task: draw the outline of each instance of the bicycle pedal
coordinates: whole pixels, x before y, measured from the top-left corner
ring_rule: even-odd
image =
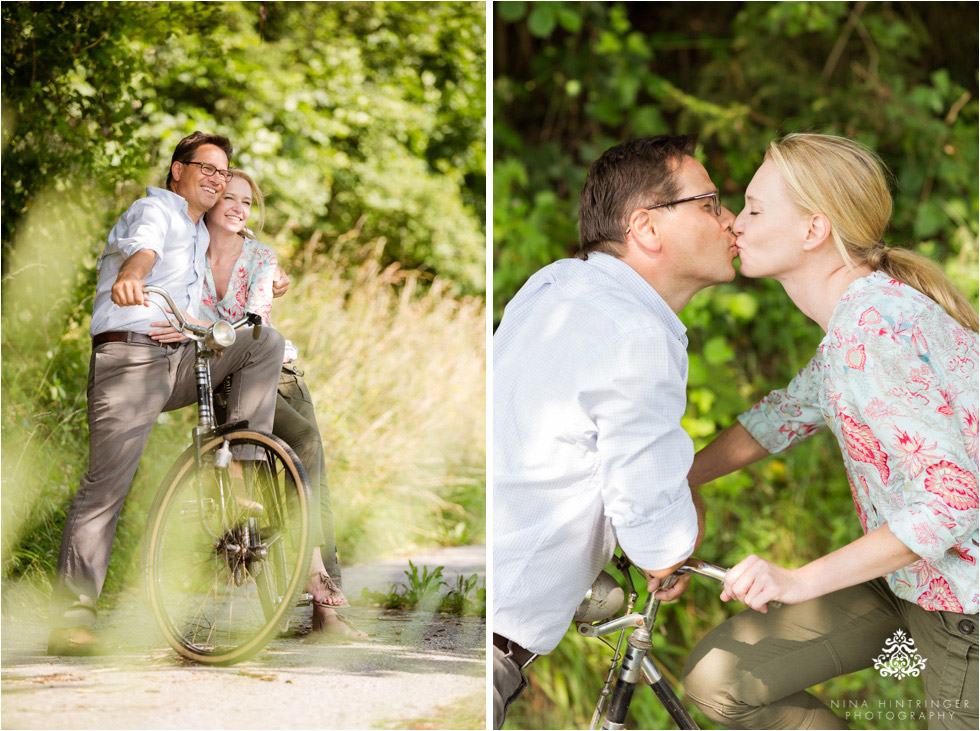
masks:
[[[313,603],[313,596],[307,592],[303,592],[297,596],[296,606],[307,606]]]

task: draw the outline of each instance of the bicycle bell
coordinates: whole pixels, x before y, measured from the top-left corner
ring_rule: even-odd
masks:
[[[209,329],[205,339],[205,345],[210,349],[220,351],[234,344],[236,340],[236,333],[231,324],[225,321],[216,321]]]
[[[585,598],[578,607],[573,617],[572,621],[576,623],[591,623],[608,619],[617,613],[623,606],[625,602],[625,593],[613,576],[603,570],[593,583]]]

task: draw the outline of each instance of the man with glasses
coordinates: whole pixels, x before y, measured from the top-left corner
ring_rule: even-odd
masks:
[[[149,337],[152,322],[161,319],[161,312],[142,291],[150,284],[167,290],[180,308],[195,316],[201,299],[209,237],[203,216],[218,200],[232,174],[228,169],[232,146],[226,137],[196,132],[180,141],[174,153],[167,179],[167,189],[149,188],[146,197],[135,202],[111,229],[100,262],[90,331],[93,345],[88,384],[89,464],[67,514],[53,591],[48,654],[89,655],[104,652],[105,644],[88,630],[96,618],[96,602],[106,576],[116,523],[153,425],[160,413],[196,402],[193,342],[163,344]],[[283,336],[271,328],[263,328],[259,338],[241,337],[214,362],[211,370],[216,383],[232,373],[232,387],[228,407],[228,421],[248,420],[251,427],[271,433],[277,386],[284,348]]]
[[[493,602],[494,660],[494,728],[500,728],[508,705],[527,687],[523,670],[536,656],[553,651],[566,631],[575,610],[619,543],[634,564],[645,569],[651,590],[694,552],[703,531],[703,504],[686,482],[694,452],[692,442],[680,425],[686,404],[687,336],[677,313],[704,287],[734,279],[735,238],[731,231],[734,215],[720,205],[716,189],[704,168],[694,158],[695,138],[663,136],[621,143],[605,152],[590,168],[579,202],[580,258],[555,262],[533,275],[508,305],[494,339],[494,468],[494,579]],[[687,587],[683,579],[659,596],[671,600]]]

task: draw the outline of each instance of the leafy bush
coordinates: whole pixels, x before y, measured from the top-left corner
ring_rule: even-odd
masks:
[[[384,259],[442,275],[461,293],[484,291],[485,142],[484,13],[482,3],[145,3],[18,3],[2,8],[4,69],[3,248],[5,256],[18,244],[17,228],[42,191],[93,183],[101,195],[92,209],[101,211],[106,230],[146,183],[161,186],[175,142],[196,128],[228,135],[236,150],[233,163],[252,172],[275,204],[268,221],[273,241],[290,254],[312,239],[315,248],[343,248],[341,235],[355,228],[367,238],[386,240]],[[104,242],[102,234],[75,244],[97,252]]]
[[[721,192],[724,205],[735,211],[769,141],[790,131],[819,131],[856,137],[879,151],[894,174],[895,213],[885,239],[891,244],[910,245],[937,261],[975,303],[978,295],[978,201],[977,6],[967,4],[776,2],[692,4],[684,3],[513,2],[494,5],[494,319],[499,321],[506,303],[534,270],[577,250],[577,200],[588,166],[607,148],[628,137],[697,132],[702,143],[698,155]],[[795,308],[775,281],[739,279],[698,294],[680,315],[689,331],[688,409],[682,423],[700,448],[768,390],[784,386],[812,355],[823,333]],[[836,442],[824,433],[792,451],[711,483],[702,490],[708,505],[708,534],[698,555],[728,566],[753,552],[785,565],[800,566],[860,536]],[[609,665],[607,649],[570,631],[554,653],[535,662],[529,673],[532,687],[508,714],[508,728],[583,728]],[[676,680],[689,650],[708,630],[742,607],[719,602],[717,586],[697,585],[676,605],[667,608],[655,649],[667,676]],[[814,689],[824,701],[921,698],[921,684],[883,680],[872,669],[833,680]],[[670,720],[650,694],[638,693],[628,727],[672,728]],[[898,727],[915,728],[919,721],[904,720]],[[875,724],[859,719],[856,728]]]

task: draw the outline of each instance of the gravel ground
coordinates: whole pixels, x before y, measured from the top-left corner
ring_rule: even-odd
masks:
[[[53,658],[44,654],[47,636],[44,608],[25,606],[7,586],[2,627],[2,701],[0,725],[4,729],[166,729],[405,728],[410,721],[415,728],[451,728],[449,719],[482,717],[486,695],[486,631],[483,619],[434,616],[426,613],[396,615],[357,605],[345,612],[370,638],[363,642],[327,642],[294,632],[275,640],[254,659],[229,668],[202,667],[183,660],[168,647],[135,592],[120,599],[111,615],[101,617],[94,630],[119,647],[114,656],[99,658]],[[457,574],[485,573],[485,547],[469,546],[351,567],[344,571],[344,592],[356,602],[363,587],[384,591],[390,583],[402,583],[409,558],[418,566],[445,566],[444,575],[451,584]],[[308,625],[309,608],[297,608],[294,625]]]

